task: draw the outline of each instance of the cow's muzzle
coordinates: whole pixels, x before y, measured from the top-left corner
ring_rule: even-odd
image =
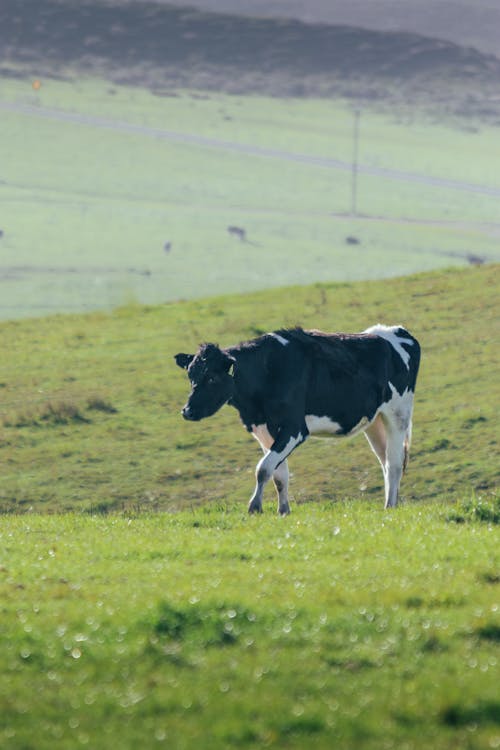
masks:
[[[193,414],[189,406],[187,404],[182,410],[182,415],[186,420],[193,421],[198,421],[199,419],[200,418]]]

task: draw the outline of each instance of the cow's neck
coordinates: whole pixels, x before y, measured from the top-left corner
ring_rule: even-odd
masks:
[[[252,426],[259,417],[261,395],[264,381],[265,369],[261,361],[263,352],[258,352],[254,349],[243,349],[236,347],[228,351],[235,360],[233,372],[233,393],[228,403],[237,409],[244,424],[250,431]]]

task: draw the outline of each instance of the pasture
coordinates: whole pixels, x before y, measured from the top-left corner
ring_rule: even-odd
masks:
[[[32,77],[0,80],[0,152],[1,160],[0,317],[10,318],[115,307],[133,301],[149,303],[328,280],[335,281],[388,277],[466,263],[471,254],[490,261],[499,261],[498,173],[499,129],[474,120],[439,120],[396,106],[390,114],[363,107],[360,120],[357,216],[351,217],[351,175],[354,115],[352,103],[314,99],[281,99],[169,90],[162,97],[138,88],[82,78],[67,81],[42,78],[40,89],[32,89]],[[241,242],[226,231],[229,224],[246,228],[248,242]],[[360,242],[355,247],[346,243],[351,235]]]
[[[409,749],[484,750],[500,746],[499,660],[498,525],[469,517],[459,524],[447,519],[454,509],[447,499],[404,506],[393,512],[383,512],[378,502],[359,500],[299,506],[286,522],[273,516],[247,517],[242,506],[224,501],[178,514],[99,516],[10,516],[2,518],[0,579],[3,645],[0,658],[0,743],[8,749],[107,748],[167,747],[176,749],[269,748]]]
[[[481,750],[500,748],[498,377],[500,136],[496,61],[469,49],[411,36],[209,15],[157,3],[9,1],[0,12],[0,320],[0,747],[12,750],[206,749]],[[381,469],[363,437],[339,442],[310,440],[290,457],[292,515],[278,519],[274,491],[267,487],[263,517],[246,515],[260,449],[229,407],[205,423],[187,424],[179,415],[189,387],[172,356],[208,340],[227,346],[285,325],[358,332],[377,322],[406,325],[423,345],[409,470],[402,482],[401,507],[384,512]],[[355,111],[359,111],[358,168],[355,212],[352,191]],[[245,241],[227,231],[228,225],[245,229]],[[437,16],[424,15],[435,36]],[[460,37],[473,40],[477,25]]]
[[[316,285],[156,306],[129,305],[112,312],[3,322],[1,328],[3,355],[0,385],[0,423],[2,475],[0,509],[6,512],[102,511],[142,509],[173,510],[227,497],[237,500],[248,500],[259,445],[243,430],[233,409],[225,408],[214,418],[195,425],[186,423],[179,414],[189,389],[184,375],[172,358],[177,351],[194,351],[202,340],[229,345],[286,325],[357,332],[376,322],[404,323],[422,344],[422,360],[415,402],[414,444],[409,472],[401,488],[407,501],[495,489],[498,481],[498,463],[495,449],[498,382],[496,375],[499,284],[499,265],[380,281]],[[299,501],[369,495],[382,499],[380,468],[363,438],[332,444],[328,441],[309,441],[291,457],[292,494]]]
[[[499,266],[429,273],[383,281],[316,285],[156,306],[129,305],[116,311],[3,322],[0,327],[3,353],[0,387],[0,508],[0,573],[2,648],[0,652],[0,744],[10,749],[106,748],[300,748],[485,750],[500,746],[499,659],[499,577],[497,421],[498,383],[496,379]],[[423,358],[416,396],[413,448],[408,472],[402,483],[403,505],[384,513],[380,470],[363,437],[340,443],[309,441],[290,458],[292,515],[279,520],[273,491],[266,494],[263,517],[246,516],[259,449],[230,408],[200,425],[184,423],[179,413],[187,392],[185,377],[171,358],[177,350],[194,350],[201,339],[229,344],[284,324],[357,331],[378,320],[405,323],[422,342]]]

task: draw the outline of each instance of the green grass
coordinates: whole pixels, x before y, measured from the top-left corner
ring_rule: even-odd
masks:
[[[227,346],[288,324],[342,331],[359,331],[378,321],[405,324],[421,342],[423,354],[416,396],[414,441],[409,471],[403,482],[402,494],[408,502],[445,495],[450,500],[471,492],[489,492],[498,485],[498,463],[496,454],[498,386],[496,332],[498,323],[499,265],[382,281],[317,285],[151,307],[129,306],[113,312],[6,322],[0,326],[3,356],[0,384],[0,460],[2,464],[0,507],[4,512],[127,509],[174,509],[227,498],[245,502],[252,492],[254,467],[259,455],[258,445],[241,427],[236,412],[227,406],[215,417],[198,424],[185,423],[179,413],[190,389],[186,377],[172,359],[176,351],[195,351],[201,341],[214,341]],[[382,474],[364,439],[341,442],[310,440],[292,456],[292,493],[296,501],[371,496],[382,500]]]
[[[499,659],[499,518],[497,440],[497,342],[499,266],[423,274],[389,281],[325,284],[150,307],[131,305],[112,312],[4,322],[0,326],[3,356],[0,383],[0,602],[0,745],[11,750],[56,750],[82,746],[100,750],[163,746],[179,750],[238,748],[396,750],[487,750],[500,746]],[[384,512],[381,472],[365,441],[309,441],[291,456],[292,515],[280,520],[271,488],[266,493],[263,517],[245,514],[259,449],[230,408],[199,424],[184,423],[179,413],[189,386],[171,356],[179,350],[193,351],[202,339],[229,344],[282,325],[300,323],[332,330],[359,330],[378,320],[405,323],[422,342],[423,358],[417,392],[412,456],[399,509]]]
[[[11,317],[111,307],[135,300],[146,303],[318,281],[387,277],[467,262],[468,253],[498,261],[498,198],[365,175],[359,175],[358,212],[384,221],[347,217],[350,207],[350,173],[315,165],[156,138],[150,135],[115,131],[89,124],[66,122],[3,111],[0,123],[0,156],[2,161],[0,267],[1,317]],[[353,112],[347,105],[317,100],[279,100],[179,92],[175,97],[159,97],[137,89],[84,80],[71,84],[43,79],[39,94],[31,89],[31,80],[1,80],[0,100],[45,107],[254,147],[351,161]],[[470,132],[415,116],[410,126],[397,109],[392,117],[367,110],[361,116],[360,163],[497,187],[499,129],[479,125]],[[245,227],[252,244],[235,241],[225,230],[230,223]],[[345,243],[348,235],[359,237],[361,244],[353,248]],[[168,239],[174,248],[167,256],[162,247]]]
[[[500,743],[498,569],[498,527],[476,521],[458,524],[446,520],[446,504],[436,501],[385,512],[377,502],[302,505],[285,522],[270,515],[248,518],[240,506],[222,503],[192,512],[104,518],[97,516],[7,517],[2,520],[0,570],[3,645],[0,657],[0,743],[9,749],[26,748],[110,747],[231,748],[415,748],[487,750]]]

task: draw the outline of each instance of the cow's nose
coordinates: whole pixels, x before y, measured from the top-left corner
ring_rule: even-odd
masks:
[[[189,420],[193,417],[191,417],[190,407],[187,405],[185,406],[184,406],[181,413],[184,418],[184,419]]]

